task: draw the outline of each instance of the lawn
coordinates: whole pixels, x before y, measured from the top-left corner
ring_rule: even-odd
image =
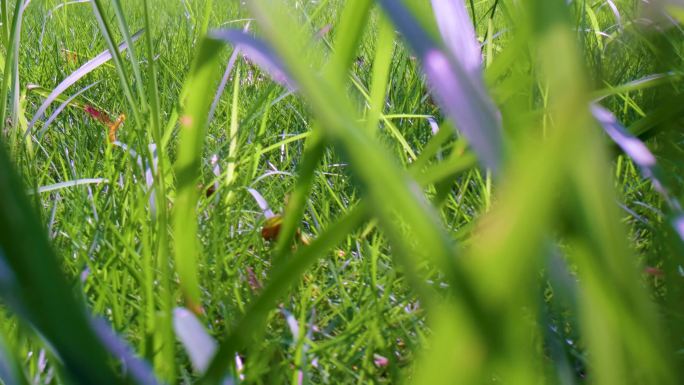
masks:
[[[684,381],[684,191],[684,3],[678,0],[428,0],[216,0],[0,0],[0,65],[3,69],[0,142],[0,384],[395,384],[677,384]]]

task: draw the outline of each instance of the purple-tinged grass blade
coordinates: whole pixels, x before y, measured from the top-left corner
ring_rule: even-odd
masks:
[[[119,359],[127,378],[133,379],[137,385],[157,385],[159,384],[151,368],[148,363],[136,357],[130,346],[119,337],[103,319],[95,318],[90,322],[93,328],[100,341],[108,350],[112,356]]]
[[[274,217],[274,213],[273,212],[270,208],[268,203],[262,195],[256,190],[252,188],[247,188],[248,191],[252,196],[253,197],[267,219],[270,218]]]
[[[110,60],[112,56],[109,50],[106,50],[101,53],[80,67],[60,83],[53,90],[47,97],[36,112],[28,126],[25,134],[28,135],[37,121],[42,118],[50,104],[68,88],[86,75]],[[136,41],[142,34],[143,30],[140,30],[131,37],[131,41]],[[118,50],[121,52],[127,49],[128,47],[126,43],[122,43],[118,46]]]
[[[210,38],[220,41],[231,43],[249,60],[256,64],[264,71],[270,75],[273,80],[293,91],[297,88],[294,82],[284,69],[285,68],[281,61],[268,45],[263,41],[243,31],[231,29],[213,30],[209,35]]]
[[[656,164],[656,160],[654,155],[650,151],[645,144],[635,137],[628,133],[626,129],[619,123],[614,115],[606,109],[597,105],[591,105],[591,112],[607,133],[616,144],[621,147],[624,152],[641,168],[649,174],[645,175],[650,178],[652,173],[651,170]]]
[[[230,57],[222,78],[212,103],[208,117],[207,124],[211,123],[212,120],[220,99],[224,91],[235,63],[240,50],[238,47],[235,47]],[[243,29],[244,34],[249,30],[250,22],[249,20]]]
[[[204,373],[206,370],[217,349],[217,343],[207,332],[202,324],[192,312],[184,308],[179,307],[174,309],[173,316],[174,331],[178,340],[182,343],[195,370],[200,373]]]
[[[71,96],[62,103],[60,105],[49,117],[45,122],[41,129],[38,133],[38,138],[41,138],[47,130],[49,126],[66,107],[71,104],[72,101],[86,91],[94,86],[101,81],[97,81],[83,88]]]
[[[627,129],[623,127],[614,115],[606,109],[596,104],[592,104],[590,108],[594,117],[599,123],[610,138],[623,150],[625,154],[631,158],[641,171],[644,177],[651,181],[656,191],[658,191],[675,215],[672,225],[679,237],[684,243],[684,213],[679,202],[671,193],[663,183],[659,177],[661,173],[658,167],[655,156],[641,140],[629,133]]]
[[[605,0],[612,13],[613,13],[617,24],[620,31],[624,30],[623,29],[623,26],[620,12],[619,11],[613,0]]]
[[[503,156],[503,146],[500,116],[486,90],[481,72],[475,70],[480,67],[481,57],[479,53],[479,44],[475,38],[467,14],[438,15],[441,32],[446,34],[443,38],[448,45],[446,51],[432,39],[400,1],[392,0],[377,0],[405,38],[422,63],[425,74],[438,103],[468,140],[484,165],[498,175]],[[434,0],[435,11],[447,11],[459,8],[457,4],[443,4],[442,1]],[[451,52],[456,49],[463,49],[463,52]],[[468,34],[473,41],[467,41]]]
[[[676,232],[683,241],[684,239],[684,215],[678,215],[672,222],[672,224]]]
[[[440,33],[445,45],[452,55],[463,67],[470,74],[477,77],[481,76],[482,55],[477,37],[464,2],[461,0],[431,0],[435,17]]]

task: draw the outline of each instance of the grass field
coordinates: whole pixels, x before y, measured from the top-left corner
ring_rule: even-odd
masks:
[[[2,85],[0,151],[0,384],[279,384],[404,383],[427,384],[677,384],[684,381],[684,278],[683,147],[684,5],[680,1],[596,0],[395,0],[245,1],[179,0],[0,0]]]

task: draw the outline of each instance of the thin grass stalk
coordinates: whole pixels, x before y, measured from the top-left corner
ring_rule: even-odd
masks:
[[[136,88],[139,100],[143,107],[143,111],[147,109],[147,99],[145,96],[144,84],[142,78],[140,68],[131,37],[130,30],[127,23],[119,0],[113,0],[112,3],[120,32],[122,33],[124,40],[130,49],[128,51],[128,55],[130,59],[132,70],[135,78]],[[154,60],[153,56],[150,60]]]
[[[375,133],[378,128],[378,123],[383,112],[385,104],[385,99],[387,91],[387,84],[389,79],[390,69],[394,47],[394,30],[392,25],[384,16],[379,16],[378,27],[378,35],[375,56],[373,63],[369,108],[366,119],[366,129],[371,133]]]
[[[305,148],[298,171],[298,179],[292,191],[288,202],[284,212],[284,217],[274,251],[274,260],[279,263],[291,252],[291,246],[304,213],[306,200],[310,193],[314,181],[315,171],[319,164],[325,153],[326,143],[323,135],[320,131],[320,128],[316,127],[317,123],[314,123],[314,127],[312,131],[312,135],[306,142]]]
[[[143,124],[142,114],[133,96],[133,92],[129,83],[121,55],[113,38],[112,30],[106,18],[101,0],[92,0],[93,11],[99,26],[115,65],[124,94],[135,119],[137,125]],[[135,47],[128,46],[131,51]]]
[[[226,178],[226,185],[229,186],[233,185],[237,177],[236,170],[236,165],[238,157],[238,137],[239,119],[238,114],[240,82],[240,69],[238,65],[235,69],[232,100],[230,114],[230,122],[228,135],[229,141],[228,157],[230,161],[227,167]],[[232,200],[229,193],[228,202]]]
[[[161,111],[159,93],[158,74],[153,45],[153,30],[150,23],[150,13],[149,0],[144,0],[144,18],[146,35],[145,44],[148,61],[147,69],[148,73],[148,97],[150,108],[151,135],[153,140],[157,145],[157,168],[155,178],[156,210],[157,216],[155,221],[156,229],[156,260],[147,267],[148,275],[146,279],[148,331],[151,341],[150,349],[147,353],[148,358],[152,358],[157,372],[167,382],[174,383],[176,378],[176,367],[175,363],[176,351],[174,341],[172,314],[175,303],[171,287],[172,279],[170,260],[168,228],[169,215],[167,201],[167,188],[165,178],[167,171],[167,159],[164,146],[161,145],[163,134],[160,118]],[[163,316],[157,319],[156,312],[157,306],[154,299],[154,268],[160,272],[160,302],[159,307]],[[156,329],[159,329],[158,342],[154,339]],[[156,347],[160,347],[159,354],[155,355]]]
[[[21,27],[23,18],[23,14],[25,10],[29,0],[24,0],[21,5],[18,11],[19,13],[16,26],[12,26],[15,31],[13,35],[13,40],[11,43],[14,48],[14,53],[12,56],[12,88],[11,92],[12,112],[11,116],[13,124],[20,128],[25,122],[20,122],[20,100],[21,96],[19,74],[19,51],[21,35]]]
[[[10,21],[8,4],[9,0],[0,0],[0,10],[2,21],[2,42],[6,49],[6,52],[9,52],[9,45],[10,25]]]
[[[16,0],[12,20],[9,36],[5,60],[5,64],[3,73],[2,86],[0,94],[0,123],[3,127],[7,125],[7,112],[8,94],[14,87],[11,82],[11,76],[13,73],[13,67],[12,63],[14,63],[13,57],[17,55],[19,47],[14,44],[19,42],[16,36],[19,33],[18,28],[21,24],[19,20],[22,14],[23,2],[22,0]],[[5,14],[7,11],[7,4],[5,4]],[[17,122],[12,122],[13,126],[17,124]]]

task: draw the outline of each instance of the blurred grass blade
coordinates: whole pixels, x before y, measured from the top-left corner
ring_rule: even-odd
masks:
[[[228,62],[222,78],[215,95],[209,112],[208,122],[210,123],[213,119],[215,112],[221,97],[224,91],[240,51],[236,46],[232,52]],[[247,22],[243,30],[246,34],[249,29],[250,22]]]
[[[460,61],[455,56],[465,55],[461,52],[452,52],[441,49],[420,25],[400,1],[390,0],[378,0],[387,14],[392,20],[421,61],[429,84],[440,105],[470,142],[484,166],[498,174],[504,155],[502,132],[499,115],[485,88],[481,74],[465,67],[464,63],[470,66],[475,61],[474,52],[467,51],[469,57]],[[445,19],[441,23],[448,34],[445,39],[456,39],[452,35],[457,35],[472,28],[468,17],[452,18],[457,15],[444,15]],[[470,47],[478,42],[466,43],[464,47]],[[453,22],[458,26],[449,26]],[[463,37],[459,37],[457,41],[462,41]],[[438,1],[438,9],[442,9]],[[449,40],[452,45],[456,41]],[[450,9],[456,8],[446,5]]]
[[[479,43],[474,28],[463,0],[432,0],[431,2],[442,39],[446,47],[467,73],[474,77],[481,77],[482,57]]]
[[[115,358],[119,360],[121,364],[126,370],[126,374],[134,384],[141,385],[158,385],[159,383],[155,377],[148,363],[137,358],[131,348],[122,340],[116,334],[105,320],[98,318],[94,318],[91,323],[101,342]]]
[[[306,202],[313,185],[315,172],[325,154],[327,144],[318,122],[313,122],[311,136],[307,139],[301,163],[298,168],[298,178],[288,201],[274,253],[274,259],[278,262],[290,252],[292,243],[295,238],[304,214]],[[323,71],[330,80],[342,84],[346,78],[359,46],[370,12],[372,0],[353,0],[344,4],[344,8],[337,26],[333,51]],[[383,88],[382,92],[384,99],[384,84],[375,86]]]
[[[187,307],[198,315],[203,312],[201,303],[197,264],[200,251],[197,238],[197,223],[196,208],[199,197],[197,182],[200,171],[208,115],[213,93],[208,91],[214,84],[220,74],[218,70],[218,53],[223,44],[211,39],[203,39],[181,94],[185,96],[185,104],[180,121],[181,125],[177,160],[175,166],[177,180],[175,205],[173,213],[173,221],[176,269],[180,279],[180,285]]]
[[[20,364],[20,362],[7,345],[1,333],[0,334],[0,382],[6,385],[30,385]]]
[[[213,338],[208,334],[204,327],[192,312],[183,308],[176,308],[174,311],[174,330],[179,341],[183,344],[192,364],[194,369],[201,374],[205,372],[209,365],[217,349],[217,344]]]
[[[370,12],[371,5],[373,4],[372,0],[350,0],[345,3],[336,30],[333,55],[328,62],[325,70],[328,77],[337,81],[342,82],[348,73],[349,67],[353,61],[366,25]]]
[[[394,30],[390,22],[383,17],[380,17],[376,51],[372,69],[372,80],[370,94],[369,110],[366,120],[366,127],[369,132],[374,133],[377,129],[380,116],[384,110],[389,77],[390,73],[390,67],[394,50]]]
[[[243,31],[227,29],[215,30],[209,33],[210,38],[220,41],[229,42],[235,45],[235,49],[239,49],[242,54],[257,65],[264,71],[270,75],[272,79],[278,83],[287,87],[291,90],[295,90],[297,88],[295,84],[284,70],[281,60],[273,53],[271,48],[264,42]]]
[[[6,303],[21,317],[27,321],[55,348],[72,378],[79,383],[100,384],[115,384],[124,383],[127,379],[120,377],[109,365],[111,355],[101,343],[82,304],[76,301],[41,226],[24,194],[21,181],[14,172],[3,146],[0,147],[0,294]]]
[[[27,128],[26,135],[28,135],[37,121],[42,118],[45,113],[52,102],[68,88],[86,75],[111,59],[111,52],[108,50],[103,52],[80,67],[61,82],[52,90],[45,100],[37,110]],[[118,51],[122,51],[128,48],[127,43],[121,43],[118,47]],[[143,31],[141,30],[132,36],[132,41],[135,41],[139,38]]]

